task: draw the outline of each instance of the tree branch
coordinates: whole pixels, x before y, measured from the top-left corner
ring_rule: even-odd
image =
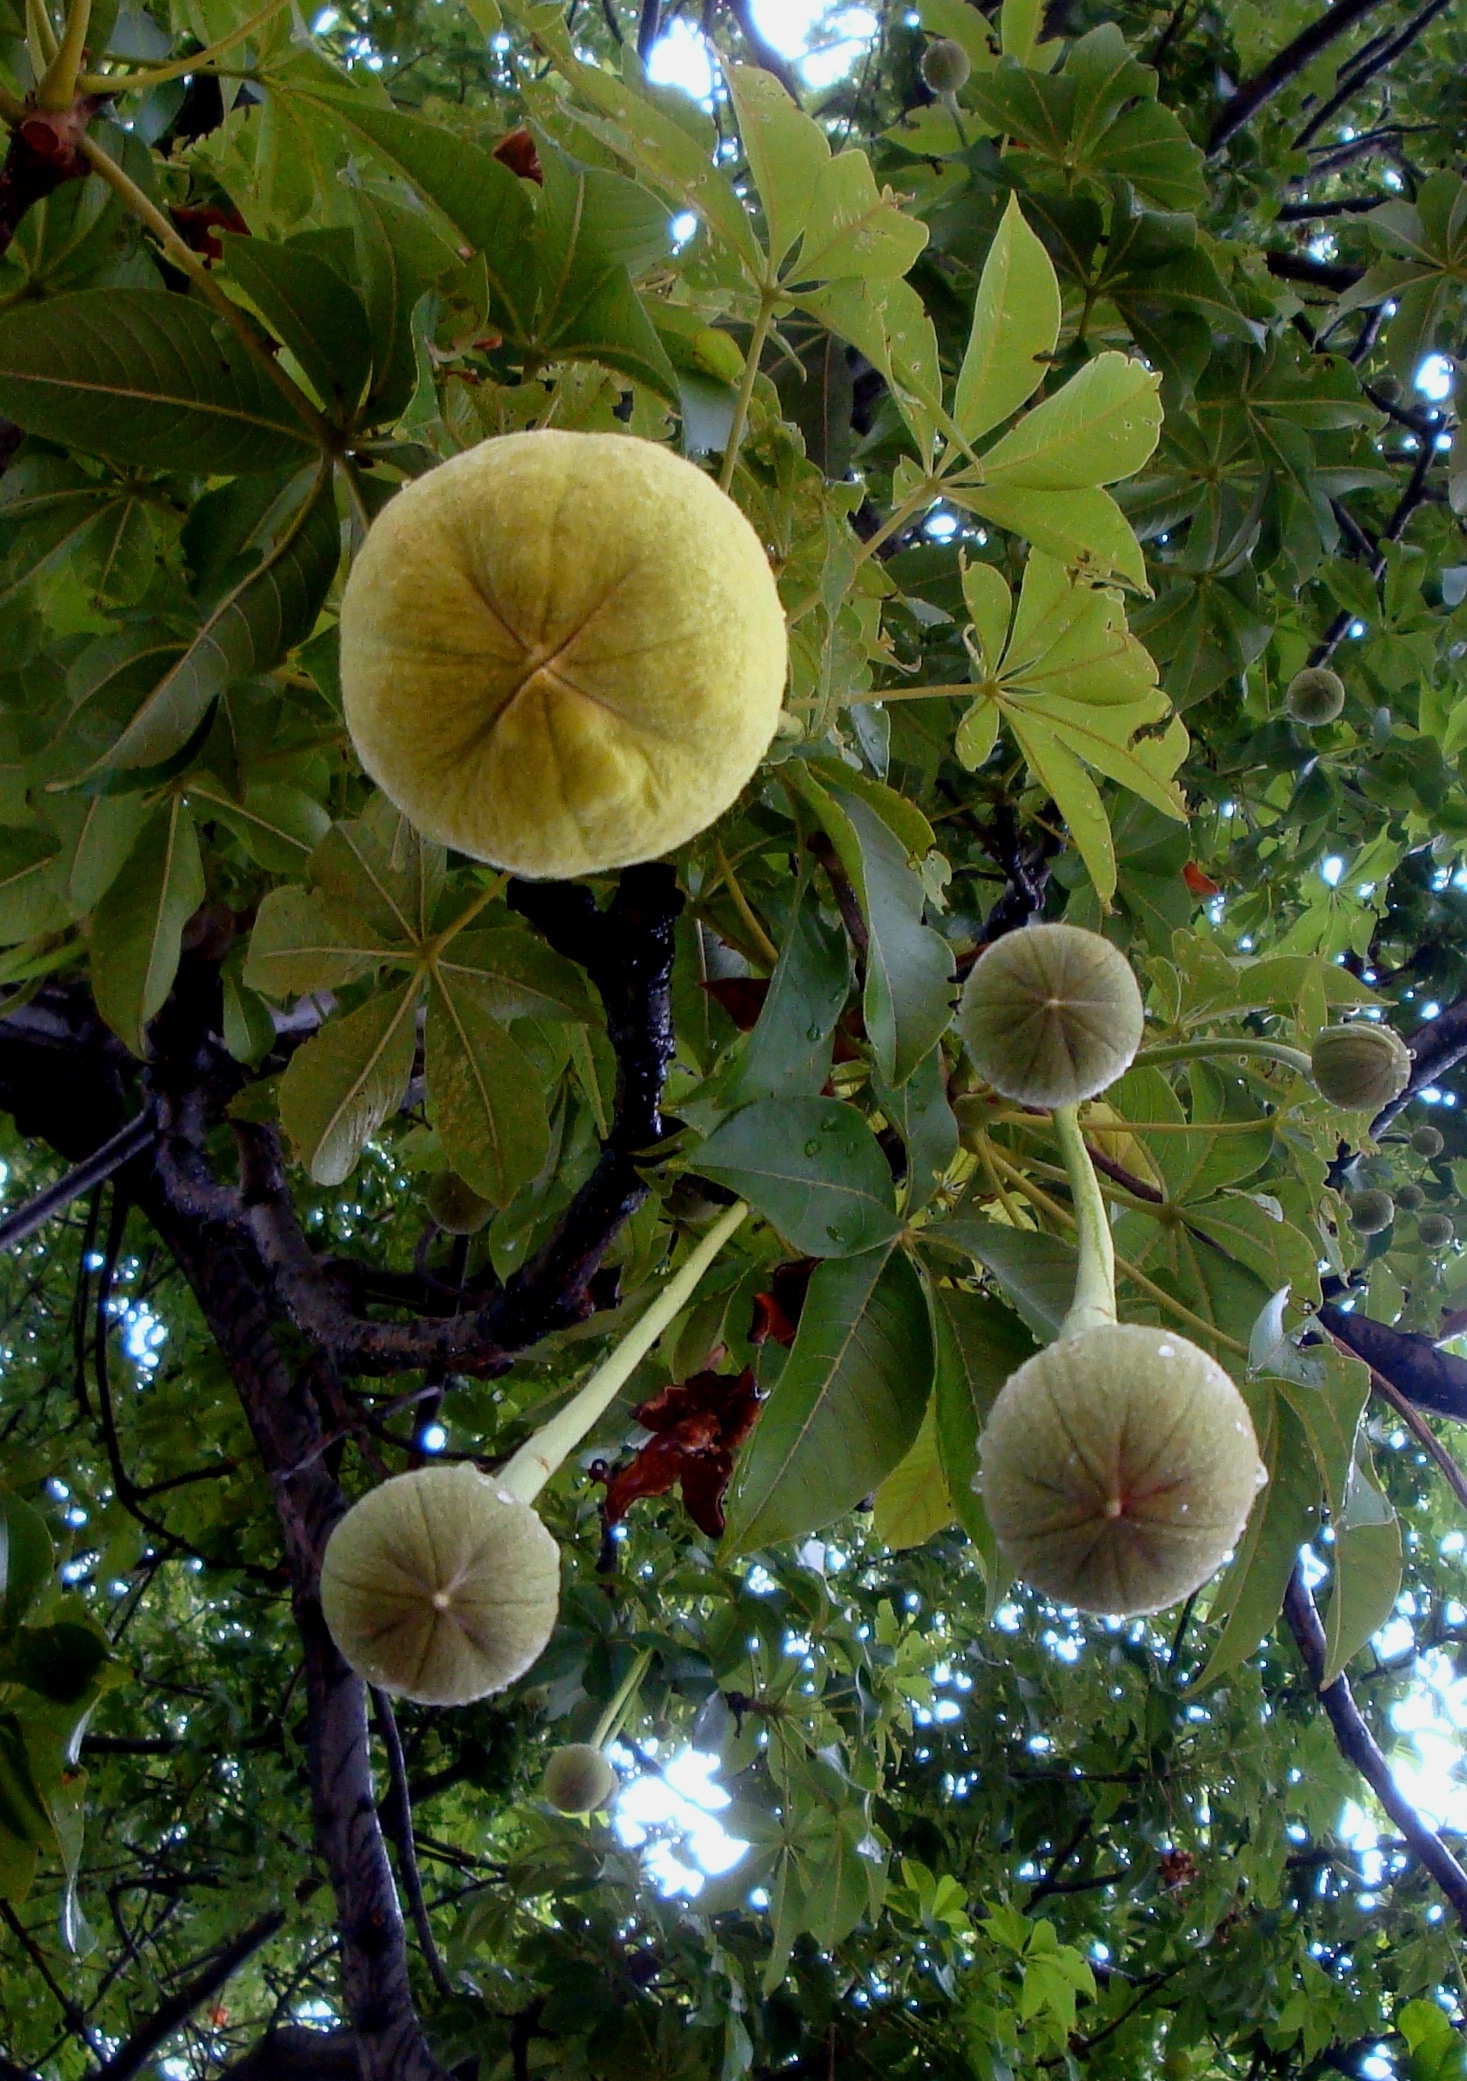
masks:
[[[1208,154],[1215,154],[1275,95],[1306,70],[1316,57],[1380,5],[1382,0],[1337,0],[1337,4],[1312,22],[1250,79],[1242,82],[1215,118],[1208,140]]]
[[[1297,1565],[1284,1597],[1284,1616],[1332,1726],[1340,1753],[1359,1771],[1410,1849],[1439,1885],[1463,1926],[1467,1929],[1467,1873],[1440,1837],[1405,1798],[1356,1703],[1347,1678],[1342,1674],[1326,1687],[1321,1684],[1326,1664],[1326,1636],[1311,1594]]]
[[[198,2008],[221,1990],[237,1970],[283,1928],[287,1918],[281,1911],[272,1911],[254,1921],[226,1944],[206,1967],[167,2000],[96,2069],[91,2081],[131,2081],[149,2065],[154,2054]]]
[[[1394,36],[1387,39],[1374,48],[1360,53],[1354,62],[1343,70],[1335,93],[1321,106],[1294,141],[1294,150],[1307,146],[1323,126],[1375,77],[1384,70],[1416,40],[1437,16],[1445,11],[1451,0],[1429,0],[1427,4]]]
[[[156,1132],[150,1113],[144,1112],[104,1143],[93,1155],[70,1170],[66,1175],[0,1219],[0,1250],[13,1248],[82,1195],[96,1187],[148,1146]]]
[[[774,75],[785,88],[798,107],[801,101],[798,79],[786,61],[763,36],[753,18],[749,0],[726,0],[726,4],[756,64]]]
[[[1329,1335],[1361,1359],[1415,1407],[1467,1423],[1467,1361],[1441,1351],[1426,1334],[1400,1331],[1360,1314],[1339,1308],[1328,1302],[1319,1309],[1316,1320]]]
[[[402,1743],[389,1695],[374,1687],[371,1691],[373,1710],[388,1762],[389,1794],[383,1803],[385,1822],[396,1851],[400,1878],[427,1967],[440,1994],[450,1998],[456,1990],[445,1969],[431,1928],[414,1847],[412,1801]]]

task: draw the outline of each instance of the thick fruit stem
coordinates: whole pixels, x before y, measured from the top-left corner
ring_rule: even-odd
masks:
[[[1151,1067],[1167,1063],[1228,1057],[1249,1057],[1277,1062],[1308,1078],[1311,1074],[1310,1056],[1304,1051],[1269,1039],[1241,1036],[1223,1036],[1159,1045],[1141,1050],[1134,1059],[1134,1067]]]
[[[636,1367],[693,1294],[701,1278],[749,1212],[747,1204],[737,1201],[719,1219],[629,1332],[569,1403],[544,1425],[494,1476],[496,1487],[530,1504],[613,1401]]]
[[[1079,1126],[1076,1106],[1056,1107],[1051,1117],[1070,1185],[1075,1215],[1079,1256],[1072,1304],[1060,1327],[1060,1340],[1117,1320],[1114,1249],[1107,1212],[1090,1155]]]

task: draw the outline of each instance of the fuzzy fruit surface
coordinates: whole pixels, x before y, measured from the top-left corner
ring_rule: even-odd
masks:
[[[1444,1139],[1439,1130],[1425,1123],[1414,1130],[1410,1138],[1410,1145],[1414,1153],[1426,1160],[1432,1160],[1441,1155],[1445,1145]]]
[[[1345,707],[1346,687],[1339,675],[1325,667],[1308,667],[1297,673],[1286,690],[1285,709],[1291,719],[1308,729],[1321,727],[1337,719]]]
[[[979,1488],[998,1543],[1018,1575],[1046,1594],[1086,1611],[1132,1616],[1158,1611],[1190,1595],[1218,1569],[1241,1534],[1264,1473],[1248,1408],[1226,1371],[1198,1347],[1170,1332],[1142,1325],[1104,1324],[1050,1345],[1012,1374],[995,1402],[982,1440]]]
[[[558,1611],[560,1560],[557,1545],[531,1506],[502,1494],[470,1465],[424,1467],[389,1479],[360,1499],[333,1530],[323,1560],[320,1595],[325,1621],[343,1657],[361,1677],[394,1695],[432,1706],[464,1704],[502,1690],[530,1669],[548,1642]]]
[[[1100,935],[1064,924],[1043,924],[1012,931],[988,946],[969,974],[956,1019],[975,1066],[999,1094],[1024,1104],[1049,1107],[1074,1104],[1098,1094],[1125,1072],[1141,1044],[1144,1022],[1143,999],[1125,957]]]
[[[483,1229],[495,1211],[494,1204],[477,1193],[455,1171],[444,1171],[432,1175],[425,1195],[427,1210],[440,1229],[451,1235],[472,1235]]]
[[[1396,1205],[1399,1210],[1411,1213],[1419,1212],[1426,1205],[1426,1196],[1422,1187],[1417,1183],[1409,1181],[1397,1189],[1394,1196]]]
[[[953,38],[938,38],[929,43],[922,56],[920,69],[924,82],[933,93],[943,96],[955,95],[971,75],[971,61],[965,48]]]
[[[1425,1212],[1420,1217],[1417,1224],[1418,1237],[1423,1247],[1435,1251],[1446,1247],[1454,1240],[1455,1228],[1450,1216],[1437,1212]]]
[[[374,524],[346,585],[341,618],[341,670],[346,719],[364,769],[426,836],[528,878],[568,878],[657,857],[696,835],[731,805],[767,750],[778,720],[786,674],[786,626],[768,560],[752,527],[711,478],[664,446],[633,437],[543,430],[485,440],[399,491]]]
[[[1360,1021],[1324,1028],[1316,1037],[1311,1048],[1311,1074],[1317,1089],[1329,1103],[1343,1109],[1369,1109],[1374,1111],[1388,1104],[1405,1089],[1411,1073],[1413,1058],[1402,1040],[1389,1026]]]
[[[595,1811],[606,1805],[616,1790],[618,1780],[614,1767],[600,1748],[588,1743],[566,1744],[554,1751],[547,1764],[543,1782],[544,1797],[559,1811],[566,1814],[583,1814]]]
[[[1368,1236],[1382,1232],[1391,1225],[1395,1214],[1395,1204],[1390,1194],[1382,1189],[1371,1188],[1354,1195],[1348,1202],[1349,1225],[1359,1234]]]

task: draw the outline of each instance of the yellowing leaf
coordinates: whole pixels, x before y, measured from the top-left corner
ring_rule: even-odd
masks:
[[[982,457],[983,481],[1040,490],[1074,490],[1112,483],[1135,474],[1154,451],[1161,431],[1160,377],[1125,355],[1108,351],[1087,364],[1058,393],[1042,402]]]
[[[895,1551],[925,1545],[936,1533],[954,1521],[955,1511],[938,1454],[935,1396],[929,1402],[918,1435],[907,1455],[882,1483],[876,1492],[873,1525],[877,1537]]]
[[[1052,262],[1024,217],[1012,194],[982,270],[968,345],[959,374],[952,417],[971,442],[1013,414],[1036,390],[1045,372],[1045,359],[1055,348],[1061,319],[1060,289]]]

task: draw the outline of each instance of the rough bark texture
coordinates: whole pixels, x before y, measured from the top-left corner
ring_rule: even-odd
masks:
[[[591,1282],[621,1226],[648,1192],[637,1165],[661,1138],[660,1096],[672,1049],[670,994],[674,922],[682,903],[669,868],[631,868],[604,914],[583,889],[517,887],[514,900],[560,950],[583,962],[602,995],[619,1071],[614,1123],[595,1170],[541,1255],[503,1288],[466,1297],[461,1312],[442,1314],[443,1299],[401,1281],[392,1301],[420,1300],[422,1312],[388,1323],[366,1314],[360,1295],[373,1289],[371,1266],[328,1263],[313,1252],[291,1202],[286,1164],[270,1129],[241,1128],[237,1181],[223,1175],[210,1146],[244,1074],[223,1049],[218,968],[186,956],[173,995],[151,1030],[152,1057],[143,1072],[101,1023],[82,985],[52,984],[0,1022],[0,1100],[25,1136],[47,1143],[71,1164],[91,1158],[142,1114],[151,1122],[150,1144],[111,1168],[119,1192],[150,1221],[175,1258],[227,1363],[272,1489],[305,1667],[309,1762],[317,1848],[336,1897],[345,2033],[276,2032],[233,2070],[237,2078],[348,2075],[355,2081],[448,2081],[425,2040],[412,1998],[406,1932],[379,1819],[372,1769],[366,1687],[336,1652],[317,1597],[321,1552],[347,1501],[331,1470],[329,1448],[339,1437],[345,1372],[391,1372],[438,1363],[485,1373],[503,1370],[515,1351],[592,1312]],[[141,2032],[150,2052],[179,2022],[160,2011]]]

